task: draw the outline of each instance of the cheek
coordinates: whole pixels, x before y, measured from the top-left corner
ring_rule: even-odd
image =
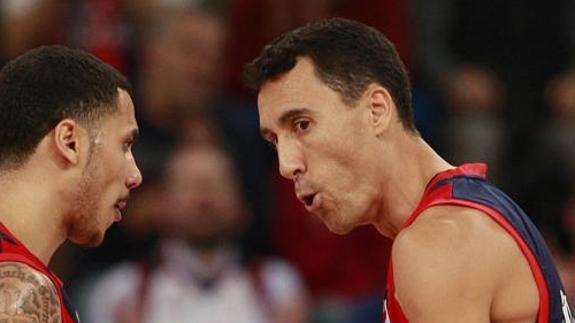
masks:
[[[329,204],[330,208],[339,210],[351,218],[354,218],[353,214],[360,212],[361,206],[368,200],[365,181],[369,176],[362,167],[360,159],[356,155],[348,153],[346,149],[341,149],[343,150],[326,152],[322,161],[318,163],[318,168],[311,180],[316,184],[318,189],[325,193],[325,197]]]
[[[111,160],[108,169],[109,174],[107,176],[109,181],[120,182],[124,182],[125,178],[126,178],[127,170],[129,166],[129,161],[123,154]]]
[[[311,173],[315,173],[324,180],[337,186],[342,185],[349,186],[356,182],[361,171],[361,165],[356,153],[353,144],[346,143],[345,141],[340,141],[340,144],[326,145],[319,147],[315,152],[310,155],[310,161],[309,165]]]
[[[337,168],[337,170],[346,173],[352,171],[361,165],[361,157],[365,152],[365,131],[359,129],[362,125],[353,120],[348,121],[341,121],[341,125],[337,127],[333,127],[322,129],[321,134],[317,134],[315,138],[311,137],[310,145],[314,145],[309,150],[312,154],[316,154],[318,159],[322,159],[319,167],[323,167],[321,164],[325,163],[331,167]]]
[[[122,160],[109,158],[101,161],[101,166],[98,170],[98,176],[94,178],[96,189],[100,191],[100,196],[101,204],[114,204],[116,199],[119,198],[123,191],[123,187],[125,183],[125,175],[126,168]]]

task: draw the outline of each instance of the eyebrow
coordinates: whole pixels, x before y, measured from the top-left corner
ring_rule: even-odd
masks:
[[[306,108],[296,108],[294,109],[288,110],[286,111],[278,118],[280,126],[284,126],[289,123],[294,119],[302,115],[307,114],[311,114],[310,110]],[[260,133],[260,134],[263,138],[267,140],[268,137],[274,132],[267,128],[261,128]]]

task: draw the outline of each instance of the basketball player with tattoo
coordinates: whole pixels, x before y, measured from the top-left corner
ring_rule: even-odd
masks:
[[[124,77],[111,67],[90,54],[60,46],[50,46],[34,49],[7,63],[0,72],[0,322],[37,322],[64,323],[79,322],[76,312],[67,299],[60,280],[46,267],[59,245],[68,240],[83,246],[97,246],[102,242],[106,230],[115,222],[120,221],[131,190],[141,183],[142,178],[130,149],[138,133],[129,85]]]

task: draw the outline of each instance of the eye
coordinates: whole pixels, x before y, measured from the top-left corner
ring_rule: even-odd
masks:
[[[271,137],[265,138],[265,141],[269,147],[270,146],[272,149],[276,150],[277,148],[277,137],[273,136],[269,136]]]
[[[310,127],[311,123],[309,120],[303,119],[299,119],[301,120],[296,120],[294,123],[295,130],[299,132],[306,131]]]
[[[128,151],[131,150],[132,146],[134,142],[132,139],[128,139],[130,140],[125,141],[123,145],[124,151]]]

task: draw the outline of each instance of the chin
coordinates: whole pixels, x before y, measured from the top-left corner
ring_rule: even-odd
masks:
[[[104,239],[104,233],[99,231],[97,232],[89,232],[91,233],[86,232],[80,235],[71,237],[68,239],[75,244],[84,247],[96,247],[101,245]]]
[[[328,226],[328,228],[330,231],[331,232],[338,235],[346,235],[354,229],[352,228],[343,228],[339,227],[335,228]]]
[[[355,225],[351,225],[347,223],[343,223],[335,221],[326,221],[325,224],[329,230],[331,232],[339,235],[343,235],[347,234],[352,231],[355,227]]]
[[[84,244],[81,246],[88,247],[96,247],[100,246],[103,242],[104,240],[104,236],[103,234],[99,234],[99,235],[93,237]]]
[[[317,215],[322,221],[328,229],[331,232],[339,235],[343,235],[347,234],[354,229],[357,225],[357,223],[354,223],[347,217],[340,212],[334,211],[327,211]]]

